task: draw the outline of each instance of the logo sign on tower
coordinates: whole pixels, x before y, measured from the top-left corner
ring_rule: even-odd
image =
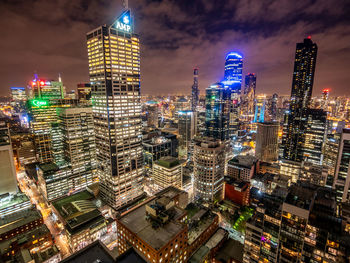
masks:
[[[130,33],[131,31],[131,25],[130,12],[129,10],[125,12],[124,12],[118,20],[116,21],[115,26],[118,30],[125,31],[123,32]]]

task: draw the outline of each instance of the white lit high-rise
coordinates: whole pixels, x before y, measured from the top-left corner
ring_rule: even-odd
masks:
[[[143,167],[142,162],[141,127],[140,79],[140,46],[138,36],[133,33],[133,27],[130,10],[126,10],[111,26],[102,25],[87,34],[87,42],[89,65],[89,73],[92,92],[92,99],[96,140],[96,149],[98,166],[97,171],[100,181],[100,189],[102,197],[111,207],[118,208],[138,198],[143,193],[142,180]]]

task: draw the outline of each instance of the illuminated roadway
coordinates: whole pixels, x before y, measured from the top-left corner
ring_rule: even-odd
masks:
[[[19,171],[17,174],[18,183],[20,188],[30,199],[32,204],[36,205],[37,209],[41,212],[42,216],[43,216],[44,222],[49,229],[55,240],[56,245],[61,252],[62,258],[70,255],[71,254],[68,243],[64,234],[62,234],[62,230],[57,224],[51,215],[52,211],[43,197],[39,192],[36,186],[28,177],[23,171]]]

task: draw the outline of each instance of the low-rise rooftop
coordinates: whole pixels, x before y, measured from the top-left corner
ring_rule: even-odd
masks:
[[[255,156],[249,155],[238,155],[231,159],[228,163],[229,165],[233,165],[245,168],[249,168],[249,169],[254,165],[255,165],[258,160]]]
[[[124,215],[118,221],[125,226],[143,240],[155,249],[158,250],[164,246],[178,234],[186,228],[186,226],[175,219],[184,216],[185,211],[177,207],[173,207],[173,217],[168,222],[163,225],[156,228],[152,227],[152,222],[146,219],[146,205],[151,205],[156,203],[156,199],[153,199],[148,202]]]
[[[2,218],[0,218],[0,235],[4,233],[8,232],[21,226],[27,224],[31,222],[39,219],[42,218],[40,212],[35,209],[28,209],[26,210],[17,212],[6,216]]]
[[[156,160],[156,164],[164,167],[169,169],[170,168],[176,167],[176,166],[180,165],[180,163],[178,159],[174,157],[170,156],[166,156],[161,158],[157,161]]]

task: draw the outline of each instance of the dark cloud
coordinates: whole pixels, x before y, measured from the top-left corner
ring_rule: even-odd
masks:
[[[210,84],[222,78],[225,53],[234,50],[244,54],[244,73],[255,72],[258,77],[257,85],[258,93],[271,93],[290,94],[295,44],[310,34],[319,47],[316,71],[314,94],[318,94],[323,87],[331,87],[335,95],[349,94],[348,90],[350,61],[350,30],[349,5],[347,0],[330,1],[326,0],[218,0],[214,1],[204,0],[165,0],[161,1],[139,0],[135,1],[129,0],[129,4],[135,17],[135,31],[140,34],[142,45],[142,92],[156,94],[189,93],[192,82],[192,69],[199,66],[200,74],[200,87],[202,91]],[[104,0],[59,0],[55,1],[35,0],[9,0],[0,2],[1,42],[0,78],[1,82],[0,96],[8,94],[9,86],[24,86],[36,70],[42,77],[55,78],[60,73],[68,89],[74,89],[78,82],[88,81],[86,45],[85,34],[101,24],[108,24],[118,17],[122,9],[121,2]]]

